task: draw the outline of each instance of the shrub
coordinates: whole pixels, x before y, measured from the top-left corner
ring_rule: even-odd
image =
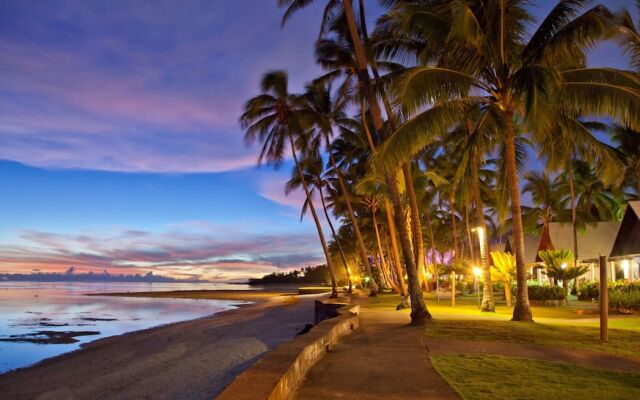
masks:
[[[562,287],[552,286],[544,286],[534,285],[528,287],[529,300],[539,301],[554,300],[565,300],[565,295],[564,291]]]
[[[608,282],[609,307],[620,309],[640,309],[640,282],[632,283],[626,283],[623,281]],[[586,282],[581,285],[578,292],[578,296],[580,300],[584,300],[599,299],[599,282]]]
[[[589,301],[590,300],[599,298],[599,283],[594,281],[592,282],[585,282],[580,285],[578,289],[578,300],[585,300]]]

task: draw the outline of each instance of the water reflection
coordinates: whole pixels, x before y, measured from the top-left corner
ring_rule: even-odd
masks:
[[[0,282],[0,373],[13,369],[27,366],[46,358],[77,349],[84,343],[101,338],[179,321],[198,318],[234,308],[240,302],[221,300],[167,299],[134,298],[103,296],[84,296],[88,293],[181,290],[224,289],[242,290],[251,288],[244,285],[164,283],[66,283]]]

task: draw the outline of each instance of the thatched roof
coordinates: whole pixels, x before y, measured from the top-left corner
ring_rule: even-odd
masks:
[[[594,224],[588,224],[583,232],[578,230],[577,234],[578,240],[578,260],[583,262],[585,261],[598,259],[599,255],[606,255],[610,254],[620,223],[616,221],[610,222],[598,222]],[[550,237],[555,249],[568,249],[573,251],[573,240],[572,225],[569,223],[550,223],[549,229],[550,233]]]
[[[635,255],[640,255],[640,201],[629,202],[618,231],[609,257],[623,257]]]

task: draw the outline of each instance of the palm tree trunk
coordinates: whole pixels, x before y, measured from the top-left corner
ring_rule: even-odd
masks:
[[[477,261],[475,256],[474,245],[469,220],[470,222],[470,216],[469,207],[467,204],[464,208],[465,218],[465,227],[467,235],[467,241],[469,249],[470,254],[470,258],[474,263]]]
[[[529,322],[533,321],[528,295],[527,284],[527,273],[525,265],[524,246],[524,233],[522,221],[520,198],[520,191],[516,167],[515,129],[513,125],[513,111],[509,110],[505,112],[506,134],[506,157],[507,179],[510,193],[511,201],[514,241],[514,247],[516,259],[516,275],[517,287],[516,300],[512,320]]]
[[[425,214],[427,224],[429,228],[430,241],[431,251],[431,256],[433,267],[433,271],[436,282],[436,298],[439,302],[439,273],[437,263],[437,257],[435,244],[435,240],[431,218],[431,214],[429,209]]]
[[[402,250],[404,256],[409,282],[409,290],[411,301],[411,319],[414,324],[422,323],[426,320],[431,319],[431,315],[426,307],[417,274],[417,270],[409,241],[409,236],[403,221],[402,207],[396,177],[387,172],[386,179],[391,197]],[[362,85],[368,100],[376,131],[378,137],[383,128],[383,123],[380,109],[373,93],[369,75],[367,68],[368,64],[366,55],[358,32],[353,13],[353,8],[351,0],[343,0],[344,9],[350,34],[356,55],[358,79]]]
[[[505,281],[504,283],[503,281],[504,287],[505,298],[507,305],[507,307],[511,307],[511,296],[512,298],[511,289],[511,281]]]
[[[304,177],[304,175],[297,158],[295,147],[292,135],[289,134],[290,143],[292,154],[296,168],[302,183],[311,213],[315,222],[320,240],[322,245],[330,275],[332,287],[332,297],[337,297],[338,293],[335,271],[333,265],[328,247],[322,229],[319,219],[317,215],[307,183]]]
[[[333,238],[338,248],[341,258],[343,262],[348,282],[348,293],[352,293],[352,283],[347,259],[344,252],[328,213],[321,185],[318,186],[321,202],[326,219],[332,233]]]
[[[400,290],[390,277],[388,266],[385,259],[378,227],[375,209],[372,209],[371,212],[372,216],[372,220],[378,249],[381,259],[381,271],[385,276],[385,277],[389,282],[390,285],[395,292],[400,293]]]
[[[409,163],[405,163],[402,167],[406,190],[410,205],[411,219],[411,229],[412,233],[414,254],[419,277],[421,280],[425,264],[425,252],[419,208],[414,188],[410,165]],[[395,116],[391,107],[386,91],[382,90],[381,95],[385,111],[387,115],[391,131],[395,131],[397,127]],[[368,45],[369,40],[364,8],[364,0],[359,0],[360,22],[364,39],[365,45]],[[377,67],[375,58],[370,60],[371,69],[375,80],[380,82],[380,76]]]
[[[366,273],[370,276],[371,280],[370,291],[370,296],[377,296],[378,288],[373,277],[372,270],[367,256],[367,252],[352,206],[342,172],[338,167],[334,157],[331,151],[328,151],[331,164],[338,178],[338,181],[343,194],[343,198],[347,207],[347,212],[354,228],[354,231],[356,238],[361,261],[365,268]],[[328,138],[324,137],[327,141],[328,144]]]
[[[480,255],[483,271],[484,283],[481,307],[481,311],[495,312],[495,302],[491,278],[491,272],[487,253],[489,250],[488,233],[484,216],[484,206],[480,190],[480,182],[478,172],[479,166],[477,156],[473,153],[472,158],[471,175],[473,196],[476,210],[477,226],[485,233],[478,236],[485,243],[480,243]],[[507,303],[510,307],[510,298]],[[482,248],[484,247],[484,253]]]
[[[453,249],[453,254],[452,261],[457,261],[459,256],[458,245],[458,240],[457,227],[455,213],[455,195],[453,192],[450,196],[450,211],[452,223],[452,227]]]
[[[392,207],[388,200],[385,200],[385,213],[389,232],[388,233],[391,240],[391,246],[394,264],[398,278],[398,282],[400,286],[401,290],[401,295],[406,299],[408,295],[404,278],[404,274],[402,268],[398,246],[396,235],[395,226],[393,219],[391,208]]]
[[[570,202],[572,223],[573,245],[574,267],[578,266],[577,265],[578,255],[578,247],[577,224],[577,215],[575,201],[574,173],[572,159],[571,157],[569,161],[568,176],[568,180],[570,196]]]

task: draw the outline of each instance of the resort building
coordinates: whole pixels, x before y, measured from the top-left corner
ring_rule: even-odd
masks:
[[[625,280],[631,281],[640,280],[640,201],[630,201],[626,209],[624,215],[613,244],[609,257],[610,262],[618,264]]]

